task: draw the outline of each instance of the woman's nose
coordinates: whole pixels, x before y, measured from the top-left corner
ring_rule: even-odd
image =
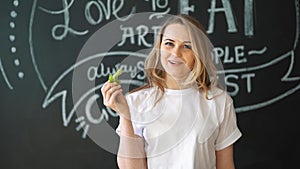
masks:
[[[172,55],[179,57],[181,57],[181,50],[179,46],[175,46],[172,50]]]

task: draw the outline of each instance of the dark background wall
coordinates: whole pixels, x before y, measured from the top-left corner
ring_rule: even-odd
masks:
[[[235,150],[236,169],[285,169],[296,165],[299,149],[298,109],[297,105],[300,94],[299,47],[300,20],[298,0],[281,1],[267,0],[262,1],[248,0],[241,1],[195,0],[172,1],[168,0],[145,0],[125,2],[124,0],[41,0],[7,0],[1,1],[0,14],[0,125],[0,168],[48,169],[61,168],[68,169],[117,168],[115,155],[118,139],[114,132],[118,119],[115,113],[102,105],[99,89],[110,73],[121,66],[126,70],[122,78],[122,84],[126,91],[141,85],[144,79],[144,75],[142,62],[147,53],[143,50],[151,47],[152,41],[151,34],[144,37],[144,33],[155,33],[161,15],[183,13],[196,17],[205,27],[209,37],[214,44],[217,55],[224,67],[225,79],[227,90],[234,99],[238,121],[243,137],[236,143]],[[147,14],[141,12],[152,12]]]

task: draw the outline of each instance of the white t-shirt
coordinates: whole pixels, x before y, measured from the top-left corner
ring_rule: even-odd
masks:
[[[130,110],[132,123],[135,134],[144,138],[145,142],[145,151],[147,155],[147,159],[148,169],[215,169],[216,158],[215,157],[215,151],[223,149],[232,144],[241,137],[241,133],[237,126],[236,120],[236,116],[231,97],[225,92],[215,88],[211,93],[220,94],[208,101],[203,93],[194,88],[190,88],[181,90],[176,90],[166,89],[165,93],[161,99],[156,104],[157,92],[158,88],[148,88],[127,95],[126,97]],[[120,128],[118,127],[117,132],[119,133]],[[209,97],[213,96],[210,94]]]

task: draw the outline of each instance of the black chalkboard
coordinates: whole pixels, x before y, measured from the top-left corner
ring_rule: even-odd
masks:
[[[125,70],[122,80],[127,91],[144,84],[143,61],[152,45],[154,35],[164,15],[183,13],[195,16],[205,27],[209,37],[215,46],[216,58],[213,58],[215,62],[221,61],[224,67],[225,81],[228,91],[234,100],[238,121],[243,137],[236,143],[235,150],[236,169],[286,169],[296,165],[299,152],[299,130],[297,124],[299,110],[297,106],[300,86],[299,57],[300,13],[299,0],[282,1],[266,0],[262,1],[248,0],[241,1],[191,0],[172,1],[168,0],[144,0],[136,1],[114,0],[35,0],[28,1],[15,0],[1,1],[0,64],[0,168],[45,169],[63,168],[68,169],[117,168],[116,157],[118,138],[114,131],[118,121],[116,113],[103,106],[99,89],[110,73],[121,67]]]

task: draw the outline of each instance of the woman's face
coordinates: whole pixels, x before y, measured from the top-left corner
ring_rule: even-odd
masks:
[[[166,27],[163,35],[160,48],[161,60],[162,66],[169,76],[171,76],[175,79],[181,78],[186,76],[191,70],[194,66],[195,58],[191,45],[191,41],[187,31],[186,30],[186,29],[183,25],[179,24],[171,24]]]

